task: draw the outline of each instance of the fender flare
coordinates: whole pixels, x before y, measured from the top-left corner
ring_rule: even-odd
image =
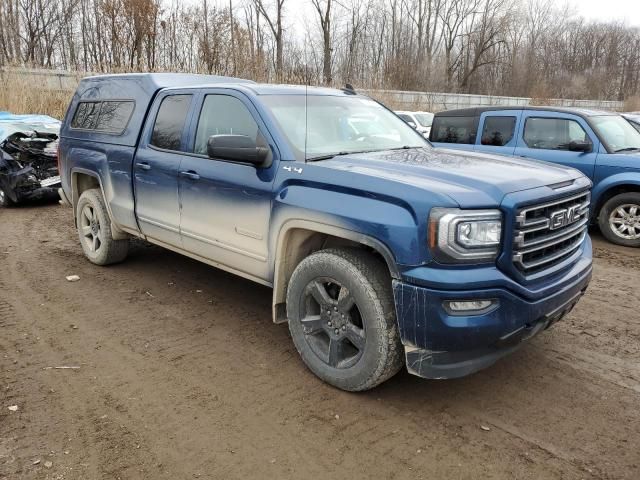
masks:
[[[596,184],[592,190],[592,216],[594,217],[598,215],[598,211],[602,206],[602,199],[607,192],[614,188],[622,186],[633,186],[640,190],[640,173],[632,172],[626,172],[609,176]]]
[[[286,273],[283,261],[285,254],[285,243],[290,232],[294,230],[306,230],[310,232],[328,235],[370,247],[382,256],[393,279],[400,279],[401,275],[394,257],[390,249],[382,242],[370,236],[346,228],[314,221],[299,219],[292,219],[283,223],[279,229],[276,241],[276,252],[274,260],[273,299],[273,319],[276,324],[286,321],[286,313],[279,307],[285,303],[287,282],[283,277]]]
[[[77,183],[76,178],[78,174],[86,175],[95,178],[97,181],[108,212],[112,233],[114,240],[125,239],[130,237],[130,235],[124,231],[114,222],[111,208],[106,196],[101,177],[94,171],[78,167],[77,167],[70,170],[71,180],[71,205],[73,210],[74,222],[77,228],[76,207],[80,196],[77,190]]]

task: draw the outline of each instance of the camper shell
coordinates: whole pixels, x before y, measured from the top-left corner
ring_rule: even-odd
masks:
[[[119,74],[87,77],[81,80],[66,113],[60,136],[71,137],[80,136],[86,140],[95,141],[133,147],[136,145],[150,106],[159,91],[168,88],[202,86],[224,83],[242,84],[252,84],[252,81],[230,77],[209,75],[154,73],[141,73],[137,74]],[[116,129],[104,129],[94,128],[104,113],[105,102],[114,102],[106,105],[118,104],[127,116],[119,119],[125,127]],[[91,112],[93,124],[79,126],[72,121],[79,114],[78,105],[85,102],[93,107]]]

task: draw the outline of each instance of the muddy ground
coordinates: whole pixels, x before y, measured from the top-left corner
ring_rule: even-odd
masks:
[[[640,251],[614,247],[595,236],[595,274],[589,292],[567,319],[494,367],[462,380],[427,381],[402,373],[375,390],[361,394],[347,394],[323,384],[305,369],[290,341],[286,326],[271,324],[270,290],[165,250],[137,242],[126,263],[103,269],[84,260],[72,224],[71,210],[55,205],[34,205],[0,211],[0,479],[245,479],[249,478],[442,479],[639,479],[640,467]],[[79,274],[80,282],[67,283],[65,275]]]

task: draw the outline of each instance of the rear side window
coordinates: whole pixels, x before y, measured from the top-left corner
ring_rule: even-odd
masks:
[[[253,117],[245,105],[238,99],[234,97],[226,95],[207,95],[204,101],[198,123],[194,149],[194,153],[207,155],[207,144],[210,136],[224,134],[244,135],[249,137],[254,140],[257,140],[258,130],[258,126]]]
[[[150,144],[161,149],[180,151],[181,149],[181,141],[187,115],[190,105],[192,95],[187,94],[183,95],[174,95],[168,96],[163,99],[156,117]]]
[[[587,141],[588,137],[586,132],[578,122],[569,119],[553,118],[529,118],[526,122],[524,132],[524,140],[528,147],[536,149],[565,150],[569,150],[569,144],[573,141]]]
[[[134,108],[134,101],[104,101],[101,106],[96,125],[96,130],[119,134],[123,132],[128,123]]]
[[[481,140],[481,145],[498,146],[504,146],[513,139],[516,121],[516,117],[510,116],[490,116],[485,118]]]
[[[71,127],[76,129],[93,130],[118,135],[122,133],[126,127],[133,111],[135,103],[129,100],[121,101],[102,101],[80,102],[77,107],[71,123]]]
[[[95,124],[100,108],[101,102],[80,102],[77,107],[71,123],[71,128],[82,129],[95,129]]]
[[[462,116],[456,117],[436,116],[433,121],[431,133],[431,141],[445,143],[468,144],[474,144],[477,132],[476,125],[477,117],[464,117]]]

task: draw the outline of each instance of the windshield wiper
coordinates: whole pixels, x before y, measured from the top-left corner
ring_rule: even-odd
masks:
[[[331,159],[338,156],[357,154],[376,152],[381,150],[363,150],[361,151],[343,151],[335,153],[312,157],[307,158],[306,161],[309,162],[324,160]]]
[[[410,149],[423,148],[420,146],[412,146],[404,145],[406,146],[391,148],[386,150],[388,150],[392,151],[397,150],[406,150]]]
[[[306,159],[307,162],[311,162],[316,161],[331,159],[337,156],[346,155],[350,152],[337,152],[339,153],[335,153],[318,156],[314,157],[310,157]]]
[[[623,152],[640,150],[640,147],[625,147],[627,148],[622,148],[614,151],[614,153],[619,153]]]

